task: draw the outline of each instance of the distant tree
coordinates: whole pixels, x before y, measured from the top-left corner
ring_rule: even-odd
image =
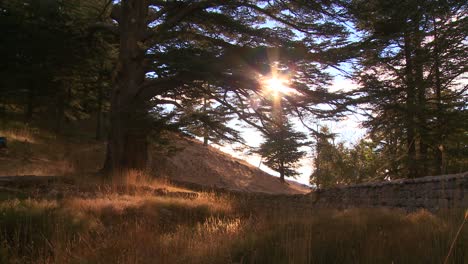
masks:
[[[313,162],[314,170],[310,177],[310,183],[320,188],[333,186],[342,182],[343,182],[345,177],[342,172],[343,170],[343,163],[342,154],[334,144],[335,135],[330,132],[328,127],[322,127],[319,134],[316,135],[315,156]]]
[[[367,139],[362,139],[349,148],[345,148],[345,162],[348,168],[347,173],[347,183],[358,183],[370,181],[383,180],[387,177],[390,177],[389,171],[386,168],[389,160],[379,147],[377,143]]]
[[[281,181],[284,182],[286,177],[294,177],[298,175],[296,170],[299,160],[305,156],[306,152],[299,149],[307,145],[306,136],[302,133],[294,130],[290,122],[287,121],[281,124],[274,124],[267,128],[268,134],[265,135],[265,141],[260,146],[257,152],[265,159],[265,164],[272,169],[279,172]]]
[[[353,15],[355,24],[362,34],[364,46],[355,78],[362,86],[359,90],[361,106],[367,111],[368,119],[364,124],[370,131],[370,137],[379,144],[381,151],[388,154],[388,170],[394,173],[393,177],[414,177],[466,170],[466,157],[462,158],[465,154],[457,145],[456,141],[466,139],[467,131],[467,117],[466,99],[468,86],[462,82],[467,70],[466,60],[468,49],[466,44],[467,32],[466,27],[468,18],[466,11],[468,7],[466,1],[401,1],[397,4],[382,0],[356,0],[351,2],[349,11]]]
[[[7,0],[0,2],[0,30],[5,36],[0,39],[0,54],[3,62],[0,67],[0,104],[5,105],[10,115],[18,115],[21,111],[25,122],[39,120],[60,132],[65,121],[77,120],[87,118],[98,110],[102,112],[105,108],[106,96],[109,92],[111,75],[116,48],[112,45],[115,38],[107,34],[89,34],[88,28],[107,13],[104,0],[96,1],[86,0],[82,1],[34,0],[17,1]]]
[[[315,156],[313,160],[314,170],[310,177],[310,183],[315,185],[320,188],[341,185],[353,184],[370,181],[383,180],[389,176],[388,170],[384,169],[388,166],[387,162],[391,159],[386,158],[384,153],[382,153],[377,144],[371,140],[366,139],[362,139],[350,147],[346,147],[343,142],[335,143],[335,135],[330,132],[328,127],[323,127],[320,134],[316,137]]]

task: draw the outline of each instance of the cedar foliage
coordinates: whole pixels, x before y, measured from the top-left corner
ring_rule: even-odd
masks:
[[[296,170],[299,160],[305,156],[306,152],[299,149],[307,145],[306,136],[302,133],[294,130],[290,122],[285,121],[281,124],[272,124],[267,128],[268,134],[265,135],[265,141],[262,143],[257,151],[265,160],[266,165],[280,174],[280,180],[284,182],[286,177],[294,177],[298,175]]]
[[[107,175],[127,169],[144,169],[146,165],[147,137],[151,128],[151,118],[147,115],[150,109],[167,105],[184,108],[179,102],[186,99],[204,98],[224,107],[238,118],[259,129],[264,130],[260,121],[268,117],[250,105],[252,100],[264,98],[258,76],[267,74],[276,66],[291,73],[293,87],[298,91],[298,96],[288,98],[291,112],[304,119],[313,116],[331,116],[342,111],[341,96],[328,94],[323,88],[330,80],[330,76],[321,70],[327,65],[342,60],[342,56],[323,58],[321,54],[347,44],[345,27],[334,22],[338,9],[335,3],[327,1],[319,5],[293,1],[227,1],[173,2],[131,0],[118,2],[113,6],[111,23],[99,26],[116,34],[120,40],[119,57],[111,102],[110,127],[107,156],[104,168]],[[324,110],[316,105],[326,103],[333,106],[331,110]],[[210,122],[204,122],[205,127]]]
[[[322,160],[330,166],[330,171],[347,171],[333,177],[333,182],[346,183],[385,178],[411,177],[468,171],[466,58],[467,54],[467,1],[418,1],[402,0],[396,3],[380,0],[318,1],[163,1],[129,0],[115,1],[7,0],[0,3],[0,29],[4,34],[0,41],[0,121],[23,120],[27,123],[39,123],[62,133],[75,121],[95,119],[96,138],[102,138],[109,122],[108,154],[104,168],[109,172],[134,168],[141,169],[146,167],[148,135],[160,135],[164,129],[175,129],[204,138],[205,142],[224,143],[242,142],[239,131],[231,125],[236,118],[257,129],[271,141],[275,101],[263,86],[262,81],[274,72],[290,79],[288,85],[296,92],[282,95],[280,100],[281,112],[285,119],[297,120],[319,137],[317,147],[324,146],[341,158],[327,160],[322,148]],[[315,120],[342,118],[352,106],[365,112],[367,119],[364,123],[369,132],[366,139],[349,148],[331,143],[311,127]],[[362,86],[349,94],[329,92],[326,88],[333,78],[325,69],[350,61],[355,63],[353,77]],[[355,34],[356,38],[349,38],[349,31]],[[288,130],[291,124],[285,122],[284,127]]]
[[[111,73],[115,56],[113,44],[113,39],[109,36],[101,33],[91,34],[88,29],[91,24],[99,20],[105,12],[105,1],[47,1],[43,0],[35,1],[15,1],[7,0],[0,3],[0,29],[4,35],[0,40],[0,55],[3,59],[0,70],[0,105],[5,119],[22,119],[26,122],[37,122],[39,119],[41,124],[53,129],[57,132],[63,132],[64,122],[86,119],[93,115],[101,115],[105,110],[111,79]],[[98,138],[102,132],[100,128],[96,131]],[[99,117],[97,122],[102,122]]]
[[[357,90],[360,106],[367,114],[367,120],[364,124],[369,130],[369,135],[378,145],[381,152],[385,154],[387,174],[393,177],[417,177],[429,175],[462,172],[468,169],[466,148],[468,123],[466,104],[468,87],[462,79],[466,79],[467,37],[467,1],[401,1],[397,4],[381,0],[363,1],[351,1],[349,12],[353,17],[357,28],[362,34],[363,51],[356,69],[355,77],[362,87]]]

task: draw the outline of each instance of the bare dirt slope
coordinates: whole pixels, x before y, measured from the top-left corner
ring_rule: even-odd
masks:
[[[161,155],[153,154],[153,163],[159,165],[153,168],[154,173],[175,180],[240,191],[291,194],[305,193],[311,191],[308,187],[295,182],[281,183],[278,178],[274,177],[242,160],[236,158],[215,148],[208,146],[204,146],[201,142],[184,137],[176,136],[176,145],[179,150],[169,157],[165,157]]]
[[[308,187],[295,183],[283,184],[279,182],[278,178],[271,176],[246,162],[235,158],[212,147],[206,147],[198,141],[173,134],[169,136],[173,146],[180,150],[168,158],[154,150],[151,156],[152,175],[166,177],[170,179],[203,185],[211,187],[217,187],[241,191],[291,194],[296,193],[304,193],[309,191]],[[95,172],[102,166],[105,153],[105,143],[80,137],[74,138],[62,138],[41,130],[33,130],[29,128],[4,130],[0,130],[0,135],[8,137],[8,149],[0,151],[0,176],[28,175],[45,176],[74,175],[78,176]]]

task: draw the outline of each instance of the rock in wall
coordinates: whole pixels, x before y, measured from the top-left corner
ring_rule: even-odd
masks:
[[[249,203],[249,206],[255,206],[268,207],[273,209],[277,207],[284,207],[285,204],[292,209],[309,210],[314,210],[317,208],[326,208],[335,209],[380,207],[399,208],[408,211],[412,211],[420,209],[426,209],[432,211],[436,211],[440,209],[450,209],[455,208],[468,209],[468,171],[466,173],[438,176],[431,176],[413,179],[402,179],[391,181],[361,184],[323,189],[313,191],[307,194],[298,194],[292,195],[284,194],[254,193],[249,193],[224,189],[204,187],[197,184],[181,183],[183,186],[202,191],[213,191],[220,193],[232,195]]]
[[[321,207],[337,208],[360,207],[385,207],[402,208],[406,210],[415,210],[421,208],[432,210],[456,208],[468,208],[468,172],[465,173],[439,176],[431,176],[413,179],[404,179],[384,182],[360,184],[319,190],[306,195],[316,207]]]

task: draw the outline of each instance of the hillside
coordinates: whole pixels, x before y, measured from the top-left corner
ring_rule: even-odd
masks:
[[[171,184],[163,180],[135,182],[124,185],[98,181],[89,178],[67,177],[0,177],[0,263],[168,263],[206,264],[210,263],[386,263],[439,263],[448,258],[448,263],[468,263],[468,229],[460,229],[468,219],[468,213],[458,209],[444,210],[436,214],[423,210],[408,213],[400,209],[378,208],[356,208],[341,210],[312,206],[310,196],[275,195],[244,193],[230,193],[213,190],[204,191]],[[40,131],[20,130],[0,131],[10,139],[8,151],[0,151],[0,174],[68,175],[85,176],[87,171],[95,171],[102,163],[104,146],[102,142],[77,138],[62,138]],[[152,172],[168,177],[177,175],[178,180],[239,190],[288,193],[294,185],[279,185],[278,180],[241,161],[189,139],[177,137],[172,141],[179,150],[165,160],[153,149],[153,163],[163,164]],[[369,202],[376,197],[364,190],[359,198],[369,196]],[[343,195],[334,198],[340,206],[344,200]]]
[[[158,164],[158,167],[154,167],[153,171],[158,175],[179,181],[201,184],[202,185],[223,188],[240,191],[293,194],[310,192],[310,190],[307,186],[291,181],[286,184],[282,184],[278,178],[274,177],[242,160],[238,159],[211,146],[205,146],[200,142],[196,140],[180,136],[176,136],[171,139],[175,142],[175,146],[180,149],[170,156],[152,155],[154,164]]]
[[[199,141],[176,135],[170,137],[171,145],[177,150],[168,157],[153,149],[151,157],[151,176],[164,177],[178,181],[193,183],[211,187],[217,187],[240,191],[290,194],[306,192],[310,190],[305,186],[292,182],[287,185],[280,183],[278,179],[247,163],[211,147],[205,147]],[[8,138],[8,150],[0,152],[0,176],[25,175],[76,175],[92,173],[98,170],[102,164],[104,157],[105,143],[88,139],[82,136],[62,137],[36,129],[19,127],[18,128],[0,131],[0,134]]]

